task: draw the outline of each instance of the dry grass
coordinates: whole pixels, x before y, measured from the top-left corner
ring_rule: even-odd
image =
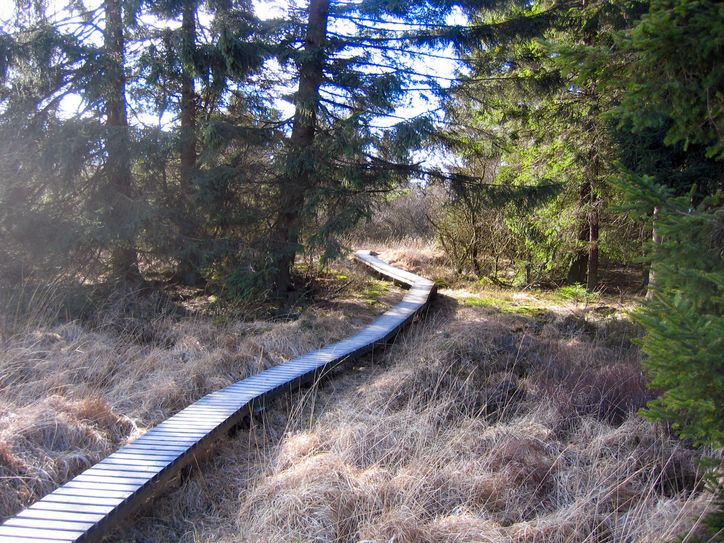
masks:
[[[206,394],[252,374],[345,336],[401,297],[401,291],[393,288],[379,297],[373,307],[356,291],[341,293],[343,297],[308,308],[298,319],[288,322],[253,322],[220,324],[207,317],[137,319],[128,309],[129,299],[104,309],[92,325],[75,323],[41,325],[36,318],[27,326],[0,337],[0,521],[12,515],[156,424]],[[356,287],[366,283],[359,277],[353,277]]]
[[[611,299],[583,305],[532,292],[524,296],[470,285],[464,290],[445,290],[425,322],[416,325],[385,353],[372,355],[323,384],[280,402],[222,448],[218,455],[111,540],[116,541],[240,542],[490,542],[603,543],[688,541],[701,532],[701,518],[715,506],[703,491],[697,461],[704,452],[690,449],[635,414],[649,397],[631,338],[637,333]],[[310,308],[295,322],[215,325],[207,320],[159,320],[140,336],[153,339],[139,344],[106,329],[91,331],[74,324],[32,330],[5,340],[0,361],[0,475],[3,479],[0,513],[9,514],[205,392],[342,336],[393,301],[398,292],[381,296],[382,304],[369,305],[358,293],[364,289],[355,283],[356,295]],[[440,253],[422,241],[386,249],[383,254],[392,261],[428,275],[447,273]],[[471,297],[486,301],[471,305]]]
[[[649,397],[638,362],[638,354],[620,329],[635,333],[615,315],[589,322],[587,327],[571,327],[570,313],[527,316],[467,305],[452,298],[443,298],[424,324],[418,324],[388,352],[349,371],[264,415],[206,469],[158,504],[156,511],[120,537],[126,541],[238,542],[538,542],[665,542],[680,536],[687,542],[701,532],[701,517],[714,508],[711,496],[703,493],[697,460],[703,452],[689,449],[660,429],[642,420],[634,413]]]
[[[134,434],[135,425],[129,418],[116,414],[104,400],[89,397],[76,401],[53,395],[23,406],[18,406],[8,402],[0,403],[0,478],[3,482],[0,493],[0,517],[7,517],[26,505],[56,488],[58,482],[67,480],[96,461],[109,454],[130,435]]]

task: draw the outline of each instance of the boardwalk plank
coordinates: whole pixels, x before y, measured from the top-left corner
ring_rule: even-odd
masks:
[[[27,514],[27,516],[40,516],[46,514],[52,514],[56,512],[66,514],[74,513],[100,515],[103,519],[114,509],[115,505],[104,505],[76,503],[56,502],[44,500],[40,501],[21,512],[18,516]]]
[[[115,498],[67,494],[61,494],[51,493],[42,499],[42,503],[51,502],[60,503],[70,507],[71,504],[86,505],[109,506],[112,507],[111,511],[126,499],[125,498],[121,499]]]
[[[18,516],[10,519],[4,523],[5,526],[23,527],[27,528],[42,529],[65,531],[80,531],[84,532],[91,528],[96,523],[92,521],[81,521],[66,519],[61,520],[45,518],[31,518]]]
[[[107,510],[102,513],[89,513],[73,511],[59,510],[47,510],[28,508],[17,515],[16,519],[25,518],[35,518],[53,520],[59,520],[81,522],[94,524],[101,520],[106,516]]]
[[[9,536],[19,538],[27,538],[27,542],[36,541],[41,538],[56,541],[73,541],[84,534],[84,530],[67,531],[63,531],[52,529],[44,529],[10,526],[5,523],[0,528],[0,537]]]

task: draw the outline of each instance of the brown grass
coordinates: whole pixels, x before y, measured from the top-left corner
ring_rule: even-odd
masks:
[[[96,316],[95,323],[39,324],[37,320],[0,338],[0,520],[12,515],[156,424],[206,394],[259,371],[344,337],[401,297],[401,291],[392,288],[371,308],[356,291],[340,292],[341,297],[310,307],[298,319],[288,322],[251,321],[219,324],[206,317],[175,318],[168,316],[144,320],[134,317],[128,306],[112,305]],[[355,286],[364,285],[364,273],[353,277]],[[137,304],[133,298],[122,300],[123,304]]]
[[[635,414],[649,396],[625,316],[560,302],[555,308],[545,296],[529,292],[523,301],[536,311],[509,311],[513,294],[470,287],[474,294],[501,300],[501,308],[472,306],[463,300],[470,292],[445,290],[425,322],[417,324],[386,353],[375,353],[321,385],[279,402],[223,447],[217,456],[137,518],[112,541],[185,542],[386,542],[405,543],[522,542],[601,543],[688,541],[701,532],[701,518],[715,506],[710,495],[703,493],[698,460],[705,451],[692,450]],[[204,392],[349,333],[349,318],[358,326],[381,309],[349,295],[344,301],[311,307],[296,322],[216,325],[207,320],[163,321],[154,325],[163,341],[140,343],[71,324],[32,331],[5,341],[0,370],[0,477],[7,478],[0,499],[6,515]],[[424,270],[441,266],[432,248],[415,262],[406,249],[391,259]]]
[[[386,242],[378,242],[374,245],[375,251],[379,253],[381,258],[394,265],[437,281],[452,282],[454,277],[449,266],[449,262],[443,250],[436,244],[425,238],[409,237],[401,240],[390,240]]]
[[[105,401],[91,398],[75,401],[55,395],[15,409],[5,403],[0,408],[0,477],[4,481],[0,497],[0,516],[5,517],[15,513],[25,504],[53,490],[60,481],[65,481],[108,454],[134,432],[135,426],[131,420],[113,412]]]
[[[353,369],[264,415],[214,462],[168,498],[158,502],[155,514],[142,519],[122,540],[245,542],[567,542],[662,542],[701,534],[701,517],[714,507],[711,496],[702,492],[697,460],[703,452],[689,449],[662,430],[642,420],[634,413],[647,393],[638,379],[622,387],[613,376],[641,376],[636,348],[607,340],[605,319],[573,335],[564,315],[547,315],[543,325],[535,318],[493,312],[443,298],[424,324],[418,324],[385,355],[361,362]],[[200,508],[188,507],[189,496],[203,485],[206,500]],[[582,368],[589,368],[595,377],[581,385]]]

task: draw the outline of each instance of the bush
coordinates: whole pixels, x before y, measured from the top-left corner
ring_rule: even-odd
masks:
[[[365,223],[352,232],[352,236],[365,241],[383,242],[413,238],[421,238],[425,239],[433,237],[433,228],[428,218],[431,208],[434,204],[435,195],[433,189],[425,189],[418,187],[414,187],[394,194],[378,204],[371,218]]]

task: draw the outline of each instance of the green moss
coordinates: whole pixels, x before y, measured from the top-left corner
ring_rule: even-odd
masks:
[[[387,282],[379,280],[371,280],[366,287],[361,293],[362,297],[367,299],[366,303],[371,306],[381,305],[380,298],[388,292],[390,287]]]
[[[537,317],[545,313],[545,310],[534,306],[520,304],[506,299],[480,296],[481,297],[468,297],[459,299],[463,304],[475,307],[483,307],[490,308],[503,313],[519,315],[530,317]]]
[[[498,299],[491,298],[485,297],[467,297],[460,299],[464,304],[479,307],[497,307],[501,305],[503,301]]]
[[[561,287],[556,290],[555,295],[557,298],[565,301],[584,302],[591,302],[595,301],[599,298],[599,294],[595,292],[590,292],[586,290],[586,288],[579,284],[572,285]]]

